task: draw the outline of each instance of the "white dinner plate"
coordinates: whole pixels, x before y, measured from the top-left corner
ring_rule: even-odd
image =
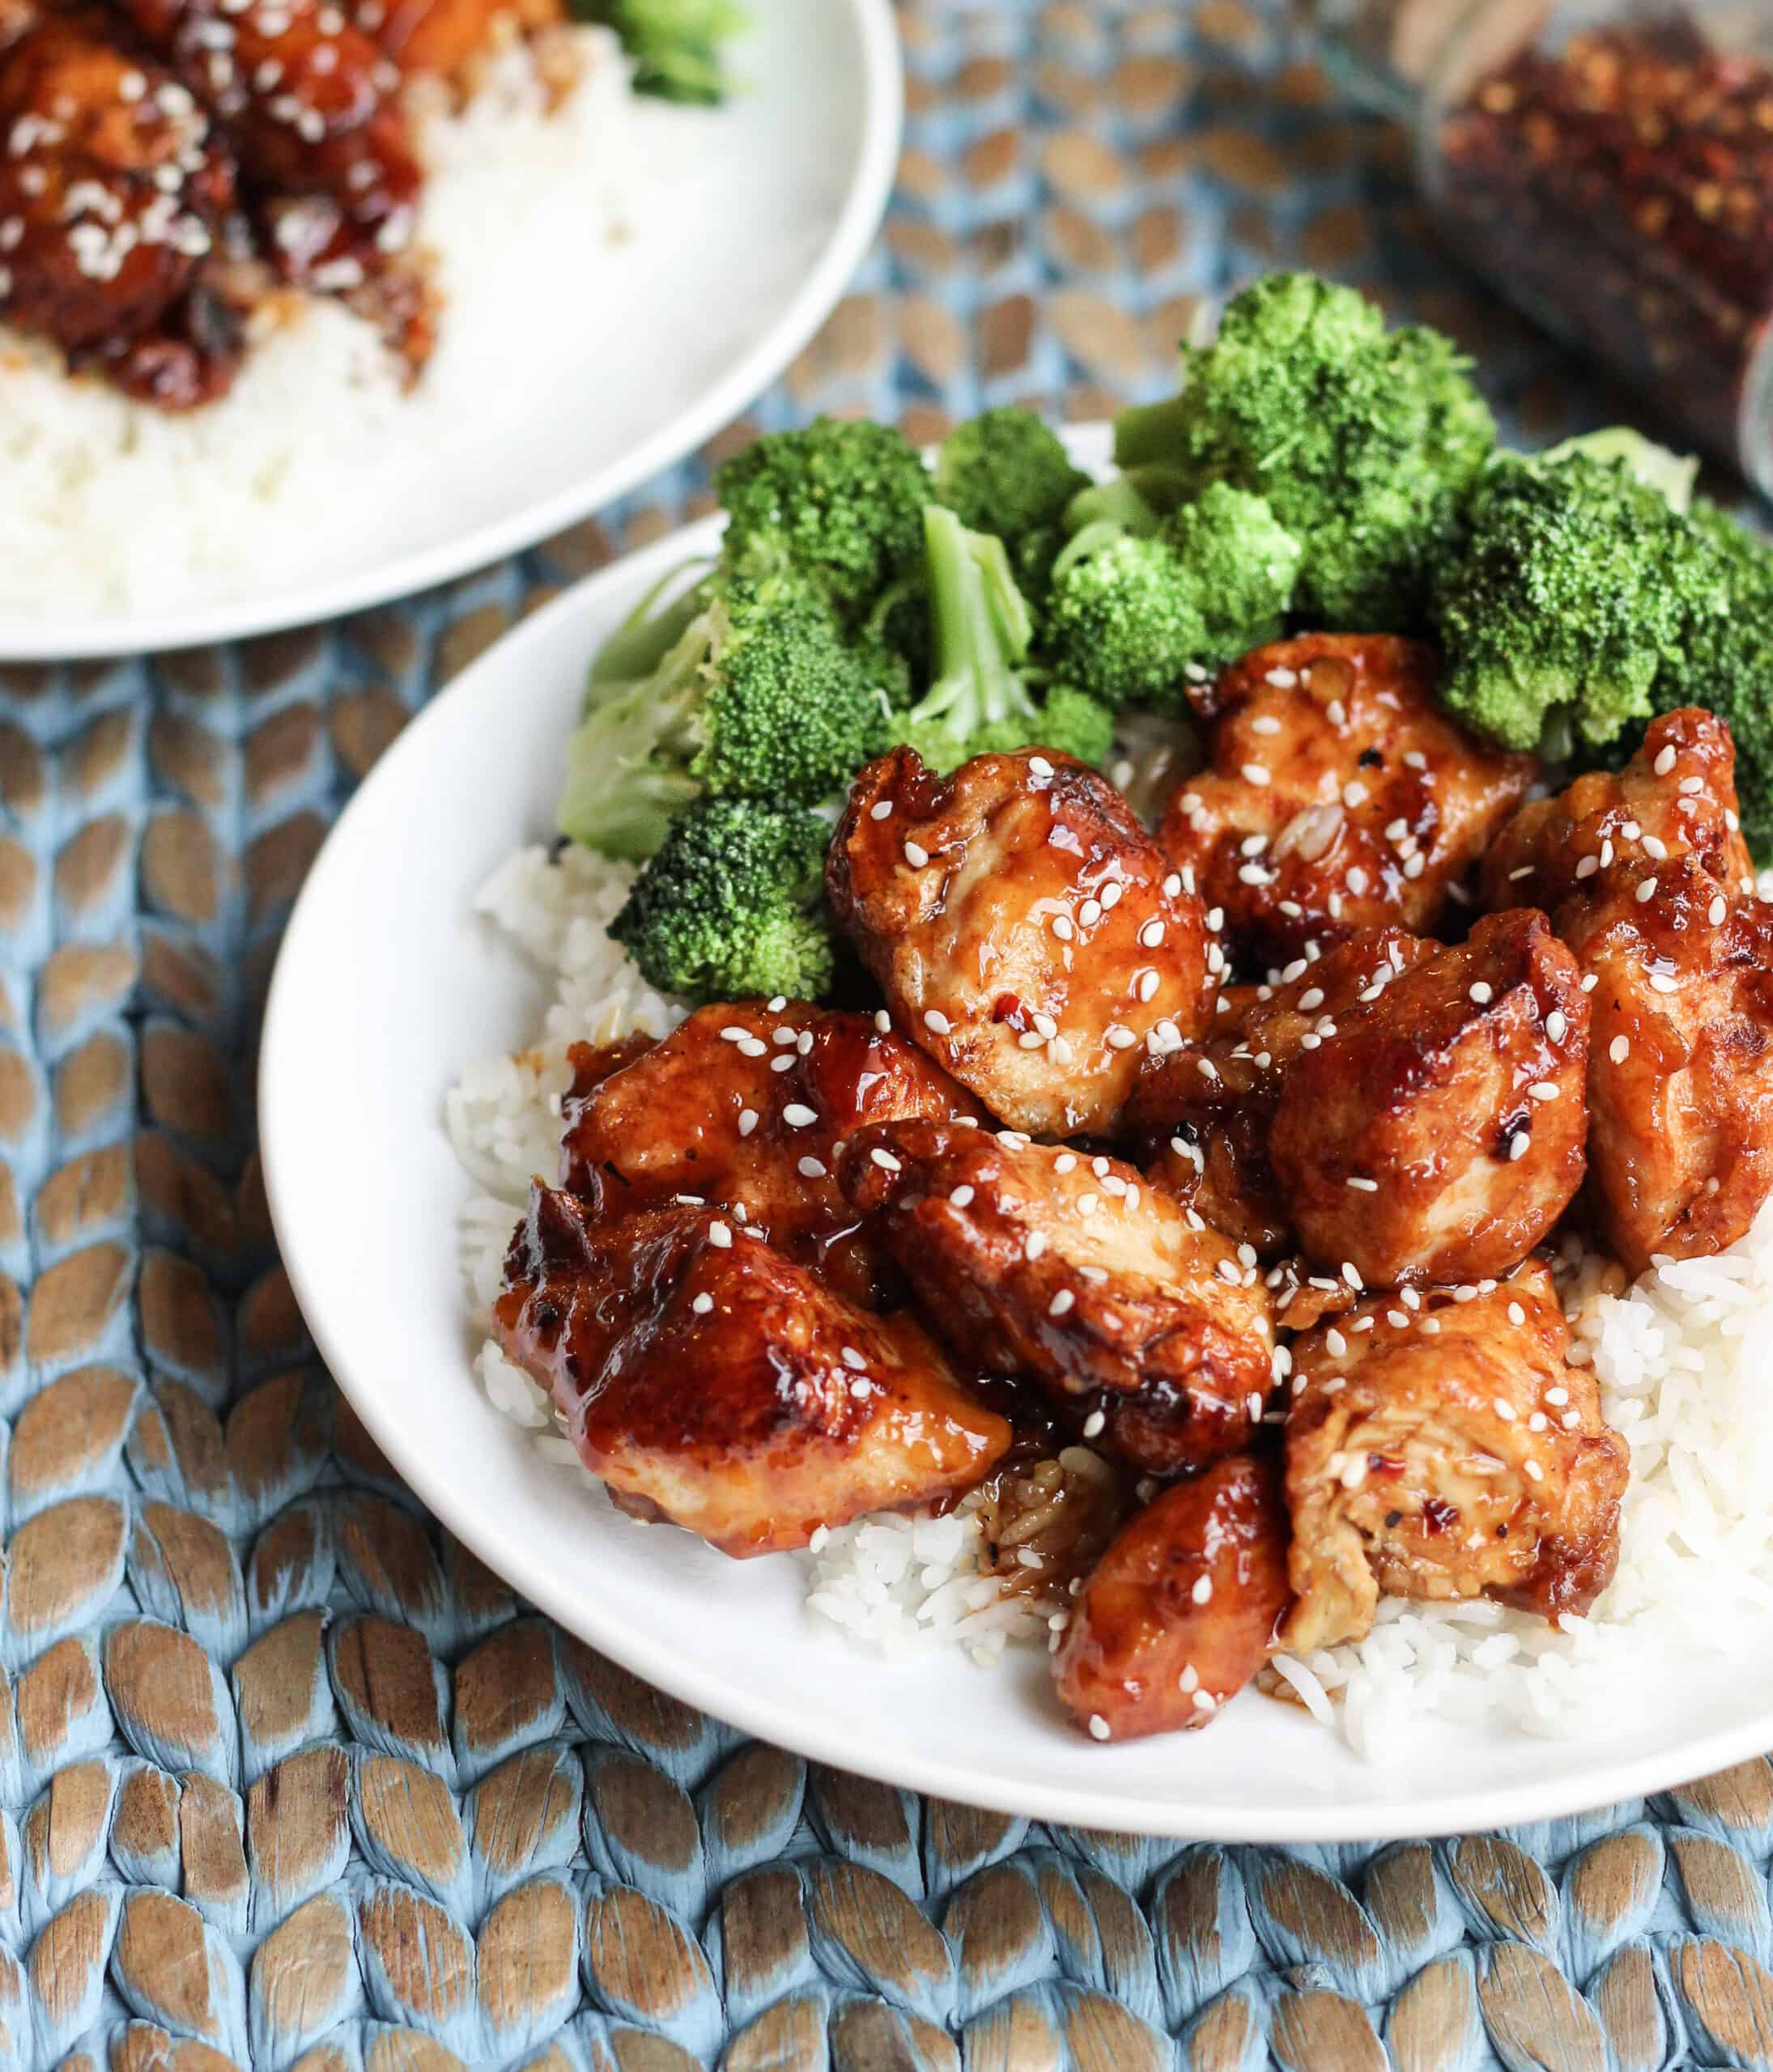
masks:
[[[0,613],[0,660],[109,656],[194,646],[322,620],[442,583],[534,543],[621,496],[701,444],[750,404],[805,346],[842,295],[880,225],[896,166],[902,117],[902,74],[890,0],[759,0],[732,57],[739,88],[721,111],[699,113],[682,183],[687,200],[659,236],[638,237],[603,256],[610,291],[580,335],[543,331],[516,341],[471,416],[441,445],[427,418],[421,444],[364,525],[341,510],[319,554],[304,557],[294,573],[269,566],[218,601],[172,609]]]
[[[990,1671],[952,1648],[890,1663],[857,1650],[804,1611],[801,1568],[789,1556],[733,1562],[669,1526],[637,1530],[585,1484],[538,1456],[529,1435],[494,1411],[475,1381],[458,1261],[457,1216],[473,1187],[456,1164],[440,1119],[444,1092],[466,1062],[527,1042],[542,1004],[536,978],[469,906],[492,868],[520,845],[550,838],[564,742],[579,708],[589,656],[657,579],[716,536],[710,520],[590,578],[506,636],[405,729],[342,814],[310,873],[283,942],[265,1022],[258,1101],[265,1176],[283,1258],[322,1355],[378,1443],[419,1497],[514,1589],[592,1645],[665,1691],[773,1743],[899,1785],[1007,1811],[1099,1828],[1225,1840],[1334,1841],[1457,1832],[1556,1817],[1682,1782],[1773,1747],[1773,1647],[1749,1632],[1737,1657],[1648,1661],[1635,1702],[1584,1736],[1550,1741],[1499,1727],[1426,1726],[1401,1754],[1369,1765],[1299,1710],[1248,1693],[1207,1731],[1099,1747],[1061,1716],[1040,1650],[1014,1648]],[[1075,445],[1086,465],[1106,456],[1099,433]]]

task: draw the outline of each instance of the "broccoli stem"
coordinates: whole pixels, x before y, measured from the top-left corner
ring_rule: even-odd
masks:
[[[912,713],[916,722],[943,719],[963,734],[1035,711],[1018,667],[1026,656],[1032,636],[1031,617],[1014,578],[1002,541],[995,537],[969,533],[955,514],[942,506],[929,505],[924,513],[934,644],[934,679],[930,691]]]
[[[1176,453],[1186,448],[1186,436],[1193,421],[1193,405],[1184,401],[1184,393],[1148,405],[1129,406],[1116,414],[1113,422],[1114,461],[1123,470],[1161,467],[1173,468]]]
[[[1110,525],[1116,530],[1146,537],[1157,533],[1161,523],[1160,516],[1129,477],[1121,474],[1080,491],[1067,505],[1064,520],[1066,531],[1074,540],[1091,529]],[[1057,576],[1069,562],[1063,554],[1053,571]]]
[[[659,599],[691,569],[709,570],[714,564],[708,558],[693,558],[670,569],[648,592],[598,651],[589,673],[587,705],[595,702],[596,686],[636,681],[650,676],[707,605],[699,580],[690,585],[680,597],[662,610],[655,610]]]

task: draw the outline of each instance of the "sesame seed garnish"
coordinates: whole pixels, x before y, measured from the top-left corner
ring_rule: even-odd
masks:
[[[1683,779],[1677,788],[1680,793],[1686,796],[1695,796],[1704,789],[1704,780],[1700,775],[1694,775]]]
[[[1517,868],[1508,873],[1509,882],[1518,882],[1534,874],[1535,866],[1528,864]]]
[[[1038,1259],[1045,1250],[1048,1241],[1044,1233],[1037,1229],[1028,1233],[1025,1239],[1024,1250],[1026,1258],[1031,1262]]]
[[[725,1249],[731,1247],[733,1242],[733,1235],[730,1227],[723,1221],[716,1221],[709,1225],[708,1235],[709,1242],[717,1248]]]
[[[748,1137],[755,1128],[759,1119],[757,1111],[747,1107],[741,1110],[738,1120],[738,1132],[742,1138]]]
[[[1351,1289],[1358,1292],[1363,1289],[1364,1284],[1356,1267],[1350,1262],[1344,1262],[1341,1268],[1341,1276]]]
[[[1044,1039],[1050,1041],[1057,1035],[1057,1025],[1053,1017],[1044,1012],[1036,1010],[1031,1016],[1035,1031]]]
[[[858,1371],[865,1369],[866,1362],[862,1354],[854,1347],[847,1345],[840,1348],[840,1357],[846,1365]]]
[[[1357,898],[1364,896],[1368,886],[1368,877],[1364,869],[1357,866],[1350,868],[1346,875],[1345,881],[1350,892]]]
[[[1137,940],[1141,945],[1146,948],[1154,948],[1162,944],[1165,932],[1165,925],[1161,919],[1154,919],[1146,923],[1138,932]]]
[[[900,1161],[893,1155],[879,1147],[871,1148],[869,1155],[872,1161],[882,1170],[895,1173],[903,1170]]]
[[[806,1156],[798,1159],[797,1170],[802,1177],[811,1178],[821,1178],[827,1176],[828,1169],[823,1162],[815,1157]]]
[[[1162,889],[1165,895],[1172,898],[1180,896],[1185,888],[1183,874],[1172,872],[1166,876],[1163,882]],[[1190,881],[1187,889],[1192,892],[1192,865],[1188,874]]]
[[[784,1121],[792,1127],[799,1128],[810,1126],[818,1120],[816,1111],[804,1104],[791,1103],[785,1106],[782,1112]]]
[[[768,1046],[761,1040],[747,1035],[735,1046],[742,1055],[755,1059],[767,1055]]]
[[[1087,1191],[1078,1198],[1077,1206],[1079,1215],[1086,1218],[1095,1213],[1100,1205],[1100,1196],[1093,1191]]]
[[[1592,993],[1598,983],[1598,974],[1588,974],[1584,977],[1580,983],[1580,989],[1585,993]]]
[[[874,1022],[877,1031],[882,1034],[890,1033],[892,1026],[891,1014],[886,1008],[876,1010]]]
[[[1074,932],[1073,924],[1068,916],[1063,914],[1056,914],[1051,920],[1052,932],[1061,941],[1069,941],[1074,939]]]
[[[1657,888],[1657,879],[1652,876],[1643,879],[1636,888],[1635,897],[1638,904],[1646,903],[1655,896]]]
[[[1537,1461],[1529,1459],[1524,1463],[1524,1470],[1529,1480],[1537,1482],[1543,1480],[1543,1470]]]
[[[1299,680],[1297,673],[1287,667],[1277,665],[1265,673],[1265,681],[1272,686],[1281,689],[1295,688]]]
[[[1110,1025],[1105,1032],[1105,1041],[1112,1049],[1124,1050],[1133,1047],[1138,1040],[1132,1030],[1117,1024]]]
[[[1082,1436],[1087,1439],[1092,1439],[1099,1436],[1104,1428],[1106,1421],[1104,1412],[1099,1409],[1091,1412],[1085,1420],[1082,1428]]]
[[[1069,1289],[1061,1289],[1052,1297],[1048,1306],[1048,1315],[1053,1318],[1062,1317],[1074,1306],[1075,1294]]]
[[[1714,925],[1720,924],[1725,918],[1728,911],[1726,900],[1722,894],[1714,897],[1708,907],[1707,912],[1710,923]]]
[[[1347,1341],[1344,1335],[1333,1326],[1326,1331],[1325,1345],[1333,1357],[1340,1357],[1345,1355],[1348,1349]]]
[[[1545,1026],[1547,1037],[1554,1043],[1561,1043],[1567,1033],[1567,1019],[1561,1010],[1554,1009],[1547,1016]]]
[[[1195,1604],[1203,1606],[1210,1601],[1213,1593],[1213,1581],[1210,1575],[1203,1574],[1197,1579],[1191,1590],[1191,1599]]]
[[[1078,919],[1085,927],[1092,927],[1101,919],[1103,910],[1100,902],[1093,897],[1084,900],[1078,911]]]
[[[1524,1156],[1530,1145],[1530,1138],[1526,1130],[1516,1130],[1508,1140],[1507,1154],[1510,1162],[1517,1161]]]
[[[776,1057],[771,1061],[770,1069],[772,1073],[780,1075],[791,1070],[795,1062],[795,1053],[790,1051]],[[758,1054],[761,1054],[761,1046]]]
[[[929,852],[921,845],[908,839],[904,843],[903,851],[906,862],[915,868],[921,868],[927,865],[929,860]]]
[[[1358,780],[1351,780],[1344,785],[1341,795],[1344,805],[1351,810],[1364,803],[1369,795],[1367,788]]]
[[[704,1292],[698,1294],[693,1298],[691,1306],[693,1312],[697,1314],[707,1314],[712,1310],[714,1305],[712,1296]]]
[[[1567,1388],[1558,1386],[1546,1390],[1545,1398],[1546,1402],[1554,1406],[1563,1406],[1569,1401],[1569,1393]]]
[[[858,1400],[865,1399],[872,1393],[872,1385],[867,1378],[859,1378],[850,1382],[848,1392],[852,1398]]]
[[[1112,880],[1103,886],[1100,894],[1100,902],[1104,911],[1111,910],[1119,903],[1125,889],[1124,884],[1117,880]]]
[[[1248,762],[1242,766],[1240,773],[1244,779],[1252,786],[1260,787],[1266,786],[1270,781],[1270,772],[1265,766],[1253,762]]]
[[[1029,757],[1027,766],[1031,773],[1040,778],[1051,778],[1054,774],[1054,767],[1048,759],[1038,754]]]
[[[1368,1463],[1363,1454],[1347,1461],[1341,1468],[1338,1479],[1345,1488],[1352,1491],[1362,1487],[1367,1477]]]
[[[1542,1081],[1531,1084],[1527,1089],[1529,1098],[1541,1103],[1554,1102],[1559,1098],[1559,1089],[1554,1083]]]
[[[721,1040],[735,1043],[742,1042],[750,1038],[750,1031],[738,1025],[729,1025],[720,1031]]]
[[[1347,1187],[1351,1189],[1365,1192],[1376,1192],[1379,1189],[1379,1183],[1376,1180],[1358,1176],[1350,1176],[1346,1182]]]
[[[950,1033],[951,1025],[946,1015],[934,1008],[925,1010],[923,1018],[926,1027],[938,1035],[945,1035]]]
[[[1154,970],[1148,970],[1141,976],[1137,989],[1138,999],[1143,1003],[1148,1003],[1154,997],[1159,987],[1160,979],[1159,973]]]
[[[1105,1741],[1110,1738],[1111,1730],[1106,1719],[1099,1713],[1091,1713],[1088,1722],[1088,1730],[1092,1737],[1100,1741]]]
[[[1664,747],[1655,759],[1653,767],[1655,774],[1660,776],[1669,775],[1675,766],[1677,754],[1671,745]]]
[[[1656,861],[1665,860],[1669,853],[1665,843],[1658,837],[1647,834],[1643,838],[1642,845],[1646,854]]]
[[[894,809],[893,802],[888,799],[876,802],[870,809],[870,817],[877,822],[882,822],[890,817]]]
[[[1609,1046],[1609,1055],[1610,1061],[1616,1064],[1623,1063],[1629,1055],[1631,1047],[1629,1039],[1622,1034],[1614,1038]]]
[[[1580,859],[1575,867],[1575,874],[1578,880],[1584,880],[1596,873],[1600,868],[1598,858],[1592,854]]]
[[[1216,1083],[1219,1081],[1220,1076],[1215,1064],[1208,1058],[1202,1056],[1196,1059],[1197,1068],[1201,1076],[1210,1082]]]
[[[1516,1422],[1516,1412],[1512,1404],[1505,1399],[1499,1397],[1493,1399],[1492,1408],[1499,1420],[1505,1423]]]

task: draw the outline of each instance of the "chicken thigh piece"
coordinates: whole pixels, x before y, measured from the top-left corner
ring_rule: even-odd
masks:
[[[115,22],[96,7],[40,12],[0,56],[0,315],[20,329],[48,338],[77,363],[98,364],[124,390],[167,409],[189,408],[226,392],[244,346],[243,316],[210,284],[203,267],[234,201],[234,162],[204,111],[172,74],[136,49]]]
[[[1197,1479],[1169,1487],[1125,1525],[1107,1549],[1075,1600],[1052,1665],[1059,1698],[1096,1739],[1124,1739],[1205,1726],[1266,1661],[1291,1595],[1286,1558],[1288,1526],[1277,1472],[1268,1462],[1244,1454],[1217,1463]]]
[[[847,1294],[869,1301],[877,1280],[875,1260],[833,1173],[837,1144],[849,1132],[866,1123],[921,1115],[944,1119],[983,1114],[972,1098],[917,1047],[867,1016],[787,1002],[713,1004],[695,1012],[670,1035],[612,1072],[605,1051],[576,1047],[576,1082],[563,1103],[562,1180],[605,1220],[691,1199],[726,1212],[789,1256],[825,1268]]]
[[[1172,1475],[1247,1445],[1270,1389],[1273,1338],[1266,1290],[1231,1244],[1121,1162],[947,1123],[909,1121],[874,1126],[845,1140],[838,1161],[844,1188],[896,1259],[942,1341],[984,1371],[1035,1379],[1087,1441],[1149,1472]]]
[[[826,877],[831,907],[905,1030],[1006,1123],[1045,1136],[1108,1132],[1129,1094],[1146,1043],[1180,1042],[1203,1025],[1221,958],[1204,914],[1116,791],[1086,764],[1036,752],[979,756],[944,780],[927,770],[914,751],[901,747],[861,771],[829,851]]]
[[[564,18],[558,0],[353,0],[348,11],[355,25],[374,40],[405,77],[423,74],[445,80],[461,79],[471,72],[475,60],[493,53],[510,39],[552,26]]]
[[[1626,1445],[1602,1420],[1591,1372],[1567,1364],[1568,1332],[1549,1270],[1535,1260],[1498,1285],[1375,1297],[1295,1341],[1294,1400],[1286,1429],[1286,1492],[1291,1519],[1290,1580],[1298,1600],[1282,1630],[1282,1645],[1295,1654],[1361,1638],[1370,1628],[1380,1594],[1441,1602],[1488,1595],[1547,1618],[1584,1611],[1609,1582],[1618,1559],[1618,1513],[1628,1474]]]
[[[1537,767],[1534,758],[1483,748],[1434,703],[1437,660],[1431,648],[1390,635],[1309,635],[1255,649],[1190,694],[1198,717],[1210,728],[1210,768],[1183,781],[1167,809],[1158,838],[1175,864],[1190,872],[1209,907],[1222,909],[1233,964],[1239,972],[1280,966],[1363,928],[1392,923],[1422,935],[1436,931],[1469,870],[1519,803]]]
[[[1144,1059],[1126,1120],[1137,1132],[1148,1173],[1235,1242],[1248,1243],[1264,1262],[1280,1258],[1294,1242],[1291,1213],[1269,1163],[1269,1136],[1286,1072],[1295,1059],[1321,1047],[1337,1033],[1340,1017],[1378,998],[1387,984],[1437,952],[1439,945],[1395,928],[1360,930],[1285,984],[1229,989],[1219,997],[1232,1004],[1201,1039]]]
[[[1307,1253],[1332,1272],[1350,1269],[1368,1286],[1470,1280],[1508,1272],[1546,1237],[1582,1182],[1588,1122],[1584,1093],[1590,1013],[1576,961],[1541,913],[1522,910],[1483,919],[1465,945],[1445,948],[1337,1020],[1335,1035],[1297,1058],[1285,1076],[1268,1143],[1273,1170]]]
[[[510,1249],[495,1326],[505,1352],[550,1391],[584,1462],[625,1509],[682,1525],[736,1558],[805,1546],[820,1525],[835,1526],[865,1512],[942,1501],[976,1486],[1010,1447],[1010,1427],[967,1395],[941,1350],[909,1317],[878,1318],[846,1302],[814,1275],[708,1209],[660,1210],[599,1225],[576,1196],[538,1187]]]
[[[1524,805],[1500,834],[1485,860],[1481,882],[1482,902],[1492,911],[1529,904],[1556,915],[1566,899],[1592,888],[1598,874],[1619,860],[1649,868],[1669,857],[1691,852],[1703,870],[1732,894],[1754,893],[1753,868],[1740,830],[1734,774],[1735,746],[1727,724],[1707,710],[1684,707],[1652,721],[1641,745],[1622,771],[1584,773],[1561,793]]]
[[[1635,1274],[1660,1257],[1687,1258],[1718,1252],[1744,1235],[1773,1185],[1773,907],[1724,889],[1693,851],[1661,861],[1622,856],[1561,910],[1558,924],[1589,983],[1592,1024],[1588,1068],[1589,1196],[1603,1241]]]

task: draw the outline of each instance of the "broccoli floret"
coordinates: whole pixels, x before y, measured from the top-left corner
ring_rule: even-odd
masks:
[[[707,800],[674,821],[662,845],[642,869],[609,932],[630,951],[650,984],[698,1000],[780,994],[816,1000],[830,987],[834,970],[833,950],[822,901],[823,866],[831,831],[826,822],[803,809],[754,800]]]
[[[636,681],[593,681],[589,711],[568,745],[567,779],[558,817],[562,833],[608,856],[640,859],[657,847],[672,817],[699,797],[756,796],[809,805],[833,795],[882,743],[882,706],[865,671],[844,645],[823,600],[804,578],[784,567],[755,575],[728,575],[711,586],[700,610],[650,674]]]
[[[1033,632],[1032,615],[1015,581],[1002,539],[967,529],[952,510],[933,503],[925,512],[934,681],[925,696],[893,722],[894,731],[934,768],[946,772],[978,754],[1040,745],[1099,760],[1112,739],[1112,717],[1078,690],[1068,690],[1051,707],[1037,700],[1027,664]]]
[[[1318,625],[1364,631],[1412,630],[1420,621],[1429,571],[1455,533],[1461,501],[1495,445],[1494,420],[1467,378],[1468,363],[1441,335],[1418,326],[1387,333],[1380,314],[1356,291],[1301,274],[1277,274],[1259,281],[1227,304],[1217,340],[1205,347],[1184,346],[1184,386],[1173,399],[1125,412],[1116,420],[1116,459],[1123,468],[1175,469],[1193,496],[1215,478],[1267,499],[1278,522],[1304,546],[1295,608]]]
[[[1706,542],[1728,597],[1724,611],[1699,618],[1690,632],[1680,665],[1657,681],[1655,699],[1660,711],[1692,703],[1711,708],[1729,724],[1737,747],[1736,773],[1743,833],[1758,863],[1773,861],[1773,546],[1749,533],[1725,511],[1703,499],[1694,502],[1690,521]]]
[[[821,418],[802,430],[765,435],[722,465],[715,475],[715,489],[729,517],[723,548],[728,563],[738,567],[758,554],[784,557],[818,583],[847,631],[859,625],[884,590],[916,563],[923,545],[922,512],[931,490],[921,459],[897,429],[874,423]]]
[[[746,12],[730,0],[572,0],[572,12],[580,19],[601,23],[614,30],[635,66],[635,87],[639,91],[684,104],[716,104],[724,99],[726,88],[721,57],[722,45],[746,26]]]
[[[1187,665],[1215,668],[1278,634],[1299,575],[1302,549],[1264,499],[1215,482],[1148,534],[1137,508],[1131,512],[1132,531],[1105,517],[1084,527],[1059,558],[1045,629],[1058,666],[1071,680],[1112,704],[1142,701],[1167,711],[1180,711]]]
[[[1074,466],[1057,435],[1038,417],[1025,409],[1011,406],[991,410],[956,427],[941,444],[934,470],[935,495],[972,531],[997,534],[1013,552],[1030,534],[1060,526],[1069,501],[1087,485],[1088,478]]]
[[[1602,745],[1653,711],[1659,673],[1684,682],[1682,648],[1724,608],[1726,585],[1703,533],[1621,460],[1601,462],[1579,451],[1558,460],[1498,456],[1469,499],[1465,540],[1438,575],[1432,614],[1446,661],[1439,694],[1471,727],[1512,749],[1564,752],[1573,741]]]

